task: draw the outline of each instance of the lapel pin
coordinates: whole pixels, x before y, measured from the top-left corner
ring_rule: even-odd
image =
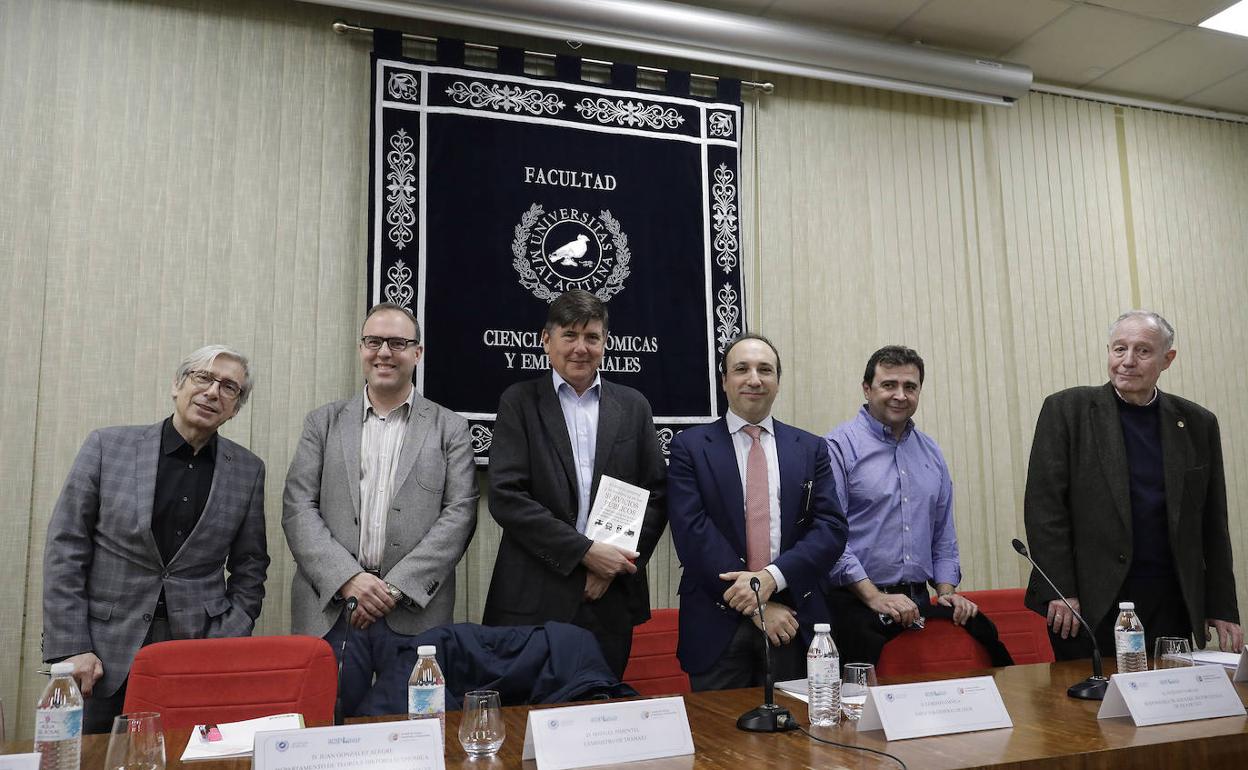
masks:
[[[1186,427],[1185,426],[1184,421],[1178,419],[1177,423],[1177,427],[1182,428]]]

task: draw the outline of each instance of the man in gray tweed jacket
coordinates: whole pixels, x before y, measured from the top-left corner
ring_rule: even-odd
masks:
[[[371,308],[362,328],[358,350],[366,386],[362,393],[321,406],[309,413],[286,479],[282,525],[296,565],[291,594],[291,632],[326,638],[342,661],[340,693],[345,716],[354,716],[375,678],[393,658],[391,654],[407,637],[452,621],[455,602],[455,568],[476,529],[478,494],[467,420],[417,393],[411,378],[423,351],[418,323],[408,309],[386,302]],[[353,597],[359,603],[348,618],[344,608]]]
[[[260,613],[268,560],[263,506],[265,473],[263,462],[242,446],[217,435],[218,428],[239,412],[253,388],[248,361],[242,354],[217,344],[197,349],[180,364],[172,382],[173,416],[153,425],[104,428],[91,432],[76,458],[50,519],[44,557],[43,611],[44,621],[43,654],[46,661],[69,660],[85,697],[84,731],[107,732],[122,708],[130,666],[140,646],[167,639],[249,636]]]

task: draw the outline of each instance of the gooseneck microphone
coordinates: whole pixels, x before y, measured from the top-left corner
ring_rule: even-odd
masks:
[[[1090,627],[1083,618],[1066,599],[1043,570],[1030,556],[1026,547],[1019,539],[1015,538],[1011,542],[1014,550],[1029,561],[1029,562],[1066,606],[1079,622],[1091,640],[1093,648],[1092,662],[1093,672],[1091,677],[1068,688],[1067,693],[1069,697],[1091,700],[1103,700],[1108,686],[1108,679],[1103,675],[1102,658],[1097,641]]]
[[[336,687],[336,696],[334,708],[334,726],[340,726],[344,724],[344,719],[342,697],[342,670],[346,647],[351,634],[351,618],[358,605],[358,597],[350,596],[344,601],[345,620],[344,637],[342,641],[338,658],[338,663]]]
[[[757,576],[750,579],[750,588],[754,592],[764,639],[764,656],[765,668],[764,691],[764,704],[749,711],[739,717],[736,724],[738,729],[755,732],[779,732],[797,729],[797,725],[788,709],[779,706],[774,703],[774,678],[771,667],[770,641],[767,635],[765,616],[762,611],[762,604],[759,591],[761,584]]]

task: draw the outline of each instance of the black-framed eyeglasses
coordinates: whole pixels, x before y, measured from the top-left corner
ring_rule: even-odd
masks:
[[[199,390],[208,390],[215,381],[219,386],[221,397],[232,400],[236,399],[241,395],[242,387],[232,380],[218,377],[206,370],[192,370],[187,373],[187,377]]]
[[[419,340],[397,337],[370,336],[362,336],[360,342],[367,348],[375,351],[380,349],[384,343],[392,352],[401,352],[412,346],[419,345]]]

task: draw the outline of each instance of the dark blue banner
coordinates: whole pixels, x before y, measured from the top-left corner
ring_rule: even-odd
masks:
[[[417,386],[425,396],[470,418],[478,463],[485,463],[499,394],[508,386],[549,369],[539,338],[549,302],[566,290],[580,287],[609,303],[610,335],[602,367],[604,378],[637,388],[649,398],[663,448],[684,425],[712,420],[724,409],[715,363],[724,343],[745,329],[740,259],[739,184],[740,104],[374,57],[370,217],[369,302],[394,301],[412,309],[423,327],[427,352],[417,372]]]

